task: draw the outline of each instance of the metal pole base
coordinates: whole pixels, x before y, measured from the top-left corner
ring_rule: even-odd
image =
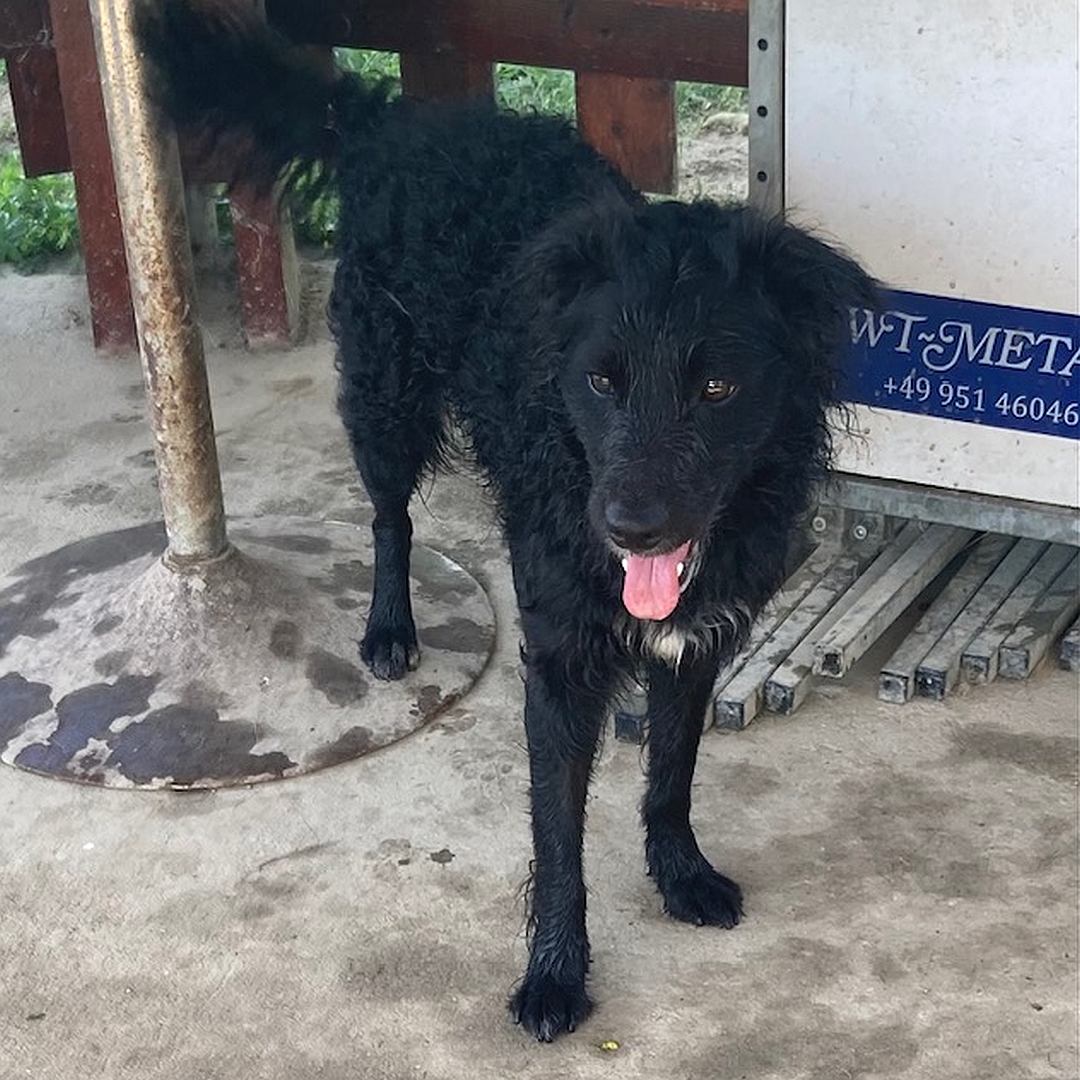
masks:
[[[432,549],[414,547],[411,581],[422,656],[420,667],[398,683],[377,682],[360,663],[356,644],[369,603],[373,560],[368,529],[296,519],[260,518],[229,522],[233,546],[221,558],[187,570],[165,564],[165,528],[158,522],[84,539],[21,565],[0,586],[0,761],[34,772],[107,787],[157,789],[213,788],[295,776],[367,754],[414,732],[463,695],[485,667],[494,643],[494,615],[483,589],[460,567]]]

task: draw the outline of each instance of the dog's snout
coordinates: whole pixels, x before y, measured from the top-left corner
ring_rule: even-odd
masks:
[[[621,500],[612,500],[605,507],[605,520],[610,538],[616,545],[629,551],[644,552],[654,548],[662,541],[670,516],[666,507],[659,500],[632,504]]]

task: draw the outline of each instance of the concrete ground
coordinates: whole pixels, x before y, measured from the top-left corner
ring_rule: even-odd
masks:
[[[696,929],[666,920],[644,870],[636,808],[643,784],[638,749],[608,739],[590,799],[587,856],[596,1015],[576,1034],[542,1047],[509,1023],[503,1002],[525,963],[522,892],[529,856],[517,638],[510,575],[482,493],[465,475],[437,482],[415,512],[418,537],[450,554],[488,588],[499,622],[496,653],[474,691],[425,730],[382,752],[298,779],[197,795],[93,790],[0,766],[0,1079],[133,1078],[243,1080],[657,1077],[684,1080],[1010,1080],[1077,1077],[1077,677],[1045,667],[1027,684],[994,683],[937,703],[885,706],[873,697],[872,664],[843,683],[820,688],[793,718],[763,718],[742,734],[708,733],[698,766],[695,811],[701,846],[745,888],[747,921],[732,932]],[[0,277],[0,577],[26,559],[95,533],[140,523],[159,514],[137,362],[93,356],[81,279]],[[334,414],[331,351],[315,314],[307,343],[287,353],[247,356],[218,294],[207,297],[209,360],[227,505],[233,515],[289,514],[356,521],[362,500]]]

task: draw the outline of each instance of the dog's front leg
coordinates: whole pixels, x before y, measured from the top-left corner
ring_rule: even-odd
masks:
[[[372,600],[365,632],[360,645],[361,656],[377,678],[389,680],[401,678],[407,670],[415,670],[419,661],[419,651],[409,589],[409,574],[412,528],[407,509],[407,496],[390,499],[373,496],[376,514],[372,529],[375,556]]]
[[[661,662],[649,665],[648,724],[648,785],[643,807],[648,872],[655,880],[663,898],[666,911],[676,919],[699,925],[735,926],[743,913],[740,886],[715,870],[700,851],[690,823],[691,786],[706,710],[719,665],[714,655],[685,655],[677,671]]]
[[[531,884],[530,955],[524,979],[509,1003],[513,1018],[541,1041],[550,1041],[563,1032],[573,1031],[592,1009],[585,987],[589,950],[585,923],[586,901],[582,870],[582,842],[586,794],[605,708],[605,696],[582,688],[561,656],[538,657],[529,652],[527,660],[525,720],[529,752],[534,859]]]

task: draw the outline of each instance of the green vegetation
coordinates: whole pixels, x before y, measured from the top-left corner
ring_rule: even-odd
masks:
[[[70,176],[46,177],[34,179],[25,179],[18,151],[15,128],[10,112],[0,108],[0,263],[11,263],[24,270],[32,269],[48,256],[66,251],[73,246],[77,237],[77,218],[73,183]],[[0,60],[0,102],[6,104],[7,96],[6,66]]]
[[[78,233],[74,187],[70,175],[24,179],[13,131],[0,121],[0,220],[0,260],[29,270],[51,255],[66,252],[76,244]],[[498,104],[518,112],[531,110],[574,117],[574,80],[570,71],[538,68],[514,64],[498,64],[496,79]],[[744,89],[682,82],[677,87],[677,108],[681,134],[693,136],[710,116],[718,112],[746,110],[746,93]],[[294,218],[300,240],[324,246],[332,244],[337,207],[333,194],[325,191],[312,200],[304,200],[302,188],[294,202]],[[337,55],[338,64],[367,78],[399,79],[399,63],[396,55],[367,50],[339,49]],[[0,61],[0,98],[7,98],[6,73]]]
[[[74,186],[70,175],[51,176],[29,179],[25,178],[17,151],[12,151],[0,158],[0,263],[11,263],[22,269],[30,269],[47,256],[63,253],[71,248],[77,239],[77,219]]]

